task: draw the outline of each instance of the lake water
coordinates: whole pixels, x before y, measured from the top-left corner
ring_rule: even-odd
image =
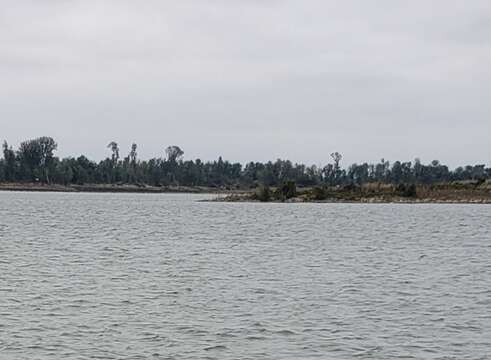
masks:
[[[403,359],[491,359],[491,205],[318,204],[258,204],[197,202],[208,195],[0,193],[0,359]]]

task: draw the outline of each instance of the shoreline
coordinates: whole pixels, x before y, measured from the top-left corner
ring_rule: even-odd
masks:
[[[305,204],[309,203],[328,204],[344,203],[349,204],[485,204],[491,204],[491,195],[481,193],[469,192],[457,194],[439,193],[429,193],[414,197],[403,197],[388,193],[381,196],[364,196],[366,194],[340,193],[333,197],[329,197],[321,200],[308,198],[299,193],[296,197],[284,200],[272,199],[268,201],[260,201],[254,198],[254,192],[250,190],[243,190],[193,186],[164,186],[160,187],[143,185],[115,184],[110,185],[102,184],[68,185],[28,183],[0,183],[0,191],[9,192],[49,192],[72,193],[130,193],[153,194],[202,194],[223,195],[210,199],[198,200],[202,202],[239,203],[270,203]]]
[[[81,193],[83,192],[98,193],[135,193],[158,194],[178,193],[199,194],[230,194],[233,192],[237,193],[237,190],[231,190],[207,187],[170,186],[164,186],[160,187],[154,186],[122,185],[102,185],[98,184],[82,185],[60,185],[54,184],[50,185],[44,184],[22,183],[0,183],[0,191],[39,192]]]
[[[290,201],[288,200],[284,201],[276,200],[264,202],[257,200],[248,199],[236,200],[230,200],[226,197],[204,200],[199,200],[202,202],[234,203],[246,203],[269,204],[456,204],[491,205],[491,199],[463,199],[459,200],[431,199],[415,199],[411,200],[399,199],[377,199],[343,200],[339,199],[323,200],[314,200],[302,201],[296,200]]]
[[[426,204],[491,204],[491,188],[486,184],[481,186],[444,183],[444,184],[410,186],[376,185],[367,185],[359,187],[345,187],[317,188],[290,189],[286,187],[273,189],[258,188],[255,192],[235,193],[230,194],[210,200],[220,202],[252,202],[275,203],[348,203],[371,204]]]

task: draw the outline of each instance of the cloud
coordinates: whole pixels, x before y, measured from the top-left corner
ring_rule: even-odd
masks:
[[[0,135],[15,143],[25,138],[46,134],[55,136],[60,144],[60,155],[84,153],[98,159],[106,156],[105,144],[113,139],[128,147],[133,140],[139,142],[142,157],[156,156],[167,144],[180,144],[188,157],[215,158],[219,155],[238,161],[273,159],[278,156],[309,163],[327,162],[327,153],[336,150],[344,153],[347,162],[375,161],[381,158],[408,160],[418,156],[427,161],[437,158],[454,166],[468,162],[490,163],[491,151],[487,134],[491,133],[490,106],[485,96],[491,92],[490,1],[426,1],[398,2],[383,0],[376,3],[363,1],[241,1],[237,0],[175,1],[27,1],[6,1],[0,14],[0,74],[3,85],[0,91]]]

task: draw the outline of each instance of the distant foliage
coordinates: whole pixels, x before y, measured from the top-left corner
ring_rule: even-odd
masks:
[[[328,196],[328,193],[326,188],[319,186],[315,186],[317,187],[312,188],[311,193],[311,200],[319,201],[326,200]]]
[[[283,201],[290,199],[296,196],[297,192],[296,189],[296,185],[294,181],[286,181],[277,189],[275,194],[277,199]]]
[[[263,185],[259,187],[256,192],[256,199],[262,202],[267,202],[271,200],[272,198],[272,193],[268,185]]]
[[[399,184],[396,189],[396,191],[400,196],[404,197],[415,198],[417,194],[416,191],[416,185],[414,184]]]
[[[288,160],[278,160],[264,163],[250,162],[244,165],[227,161],[219,157],[216,161],[204,162],[199,159],[194,160],[184,160],[184,151],[176,145],[166,147],[161,156],[147,160],[138,159],[137,144],[132,144],[125,157],[116,140],[107,145],[109,157],[97,163],[84,156],[63,158],[56,157],[57,143],[51,137],[41,137],[22,142],[16,151],[5,141],[2,146],[3,159],[0,159],[0,182],[38,182],[64,184],[127,184],[161,186],[179,185],[184,186],[202,186],[233,189],[261,187],[262,191],[279,200],[286,200],[296,195],[296,186],[317,188],[311,195],[320,201],[328,196],[327,187],[338,186],[361,186],[365,184],[386,184],[401,185],[399,193],[405,197],[415,196],[415,184],[434,184],[442,182],[465,181],[473,181],[478,185],[491,177],[491,168],[481,164],[459,167],[452,171],[436,159],[425,166],[418,158],[413,162],[396,161],[392,164],[384,159],[375,164],[353,164],[345,169],[341,167],[342,156],[338,151],[326,156],[328,164],[324,166],[307,166],[303,164],[295,164]],[[269,187],[275,188],[274,193]]]

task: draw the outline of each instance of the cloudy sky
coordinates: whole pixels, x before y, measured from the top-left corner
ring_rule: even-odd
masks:
[[[126,154],[132,142],[139,144],[140,158],[162,155],[165,145],[178,144],[185,150],[185,158],[215,159],[220,155],[233,161],[264,160],[283,158],[314,164],[326,163],[332,151],[342,152],[345,163],[390,159],[411,160],[419,156],[424,163],[436,158],[452,166],[467,163],[491,163],[491,0],[376,0],[340,1],[318,0],[45,0],[2,0],[0,14],[0,139],[6,139],[15,146],[23,139],[44,135],[52,136],[59,142],[59,156],[86,154],[96,160],[108,155],[107,143],[115,139]]]

